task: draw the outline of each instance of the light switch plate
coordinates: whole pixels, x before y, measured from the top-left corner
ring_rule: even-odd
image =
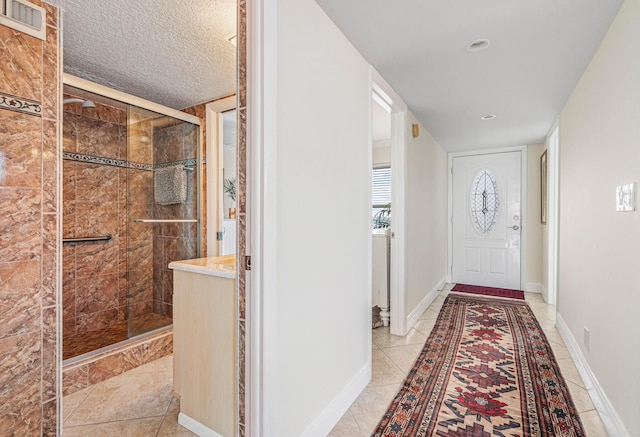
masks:
[[[635,196],[636,188],[636,182],[627,184],[616,187],[616,211],[621,212],[628,212],[636,210],[636,194]]]

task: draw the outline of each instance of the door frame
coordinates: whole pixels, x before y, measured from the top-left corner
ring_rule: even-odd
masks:
[[[447,282],[452,284],[453,250],[453,230],[452,219],[453,207],[453,158],[458,157],[486,155],[500,153],[521,151],[521,227],[524,232],[521,232],[520,263],[520,290],[526,289],[526,279],[527,263],[526,256],[528,224],[527,221],[527,181],[528,177],[527,173],[527,146],[519,146],[517,147],[492,149],[463,152],[449,153],[448,160],[448,218],[449,216],[448,227],[447,274]]]
[[[206,169],[206,191],[207,197],[206,212],[207,239],[206,244],[208,257],[221,255],[222,242],[217,240],[217,232],[222,231],[223,217],[222,173],[223,163],[222,157],[223,153],[223,124],[222,113],[236,108],[236,96],[234,95],[205,104],[206,135],[205,133],[207,162]]]
[[[549,132],[545,141],[545,145],[548,151],[548,169],[547,173],[548,181],[548,196],[547,239],[546,243],[547,253],[547,275],[543,297],[548,304],[555,305],[557,300],[558,277],[559,217],[559,169],[560,135],[559,118],[557,117]]]
[[[403,336],[407,334],[406,282],[406,198],[407,174],[407,106],[401,98],[373,67],[371,67],[371,92],[376,94],[387,103],[390,108],[391,126],[391,193],[392,215],[391,225],[390,282],[389,298],[390,304],[390,333],[394,335]],[[369,263],[372,267],[372,251],[370,246]]]

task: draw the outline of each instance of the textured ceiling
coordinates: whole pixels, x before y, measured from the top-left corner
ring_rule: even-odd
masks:
[[[65,72],[178,110],[236,92],[236,50],[225,37],[236,32],[236,0],[47,0],[51,3],[63,9],[63,60]]]
[[[420,121],[448,151],[457,151],[504,147],[537,143],[543,141],[556,116],[561,110],[596,50],[623,0],[547,0],[525,1],[493,0],[407,0],[399,1],[377,0],[316,0],[334,22],[401,97]],[[468,43],[481,38],[488,38],[492,42],[487,50],[473,53],[464,50]],[[484,121],[479,117],[495,113],[496,119]]]

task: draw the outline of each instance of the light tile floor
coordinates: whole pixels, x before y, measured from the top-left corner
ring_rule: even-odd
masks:
[[[172,383],[173,356],[167,356],[67,396],[63,397],[63,436],[68,437],[110,437],[114,436],[133,437],[190,437],[196,435],[177,424],[179,401],[171,395]]]
[[[65,437],[107,437],[115,436],[138,437],[188,437],[196,435],[177,424],[179,401],[171,396],[173,357],[168,356],[67,396],[63,398],[63,428]],[[414,362],[435,323],[438,313],[451,286],[448,284],[405,337],[392,336],[387,327],[373,330],[372,358],[373,362],[372,380],[330,433],[331,437],[349,437],[368,436],[372,433]],[[588,436],[608,436],[599,416],[590,399],[584,384],[555,325],[555,308],[544,303],[539,294],[527,293],[526,298],[546,334],[568,386]]]
[[[436,321],[437,316],[452,285],[448,284],[423,314],[420,319],[404,338],[391,335],[388,328],[377,328],[373,330],[372,341],[372,380],[330,433],[330,437],[363,437],[371,435],[413,364]],[[589,396],[583,382],[555,325],[555,307],[544,303],[540,294],[527,292],[525,297],[544,331],[548,339],[582,421],[587,435],[594,437],[606,437],[607,433]]]

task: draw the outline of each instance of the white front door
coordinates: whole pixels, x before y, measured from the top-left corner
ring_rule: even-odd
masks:
[[[521,205],[521,151],[507,152],[468,156],[453,157],[452,194],[453,217],[452,266],[452,278],[454,283],[459,283],[521,290],[521,236],[522,228]]]

